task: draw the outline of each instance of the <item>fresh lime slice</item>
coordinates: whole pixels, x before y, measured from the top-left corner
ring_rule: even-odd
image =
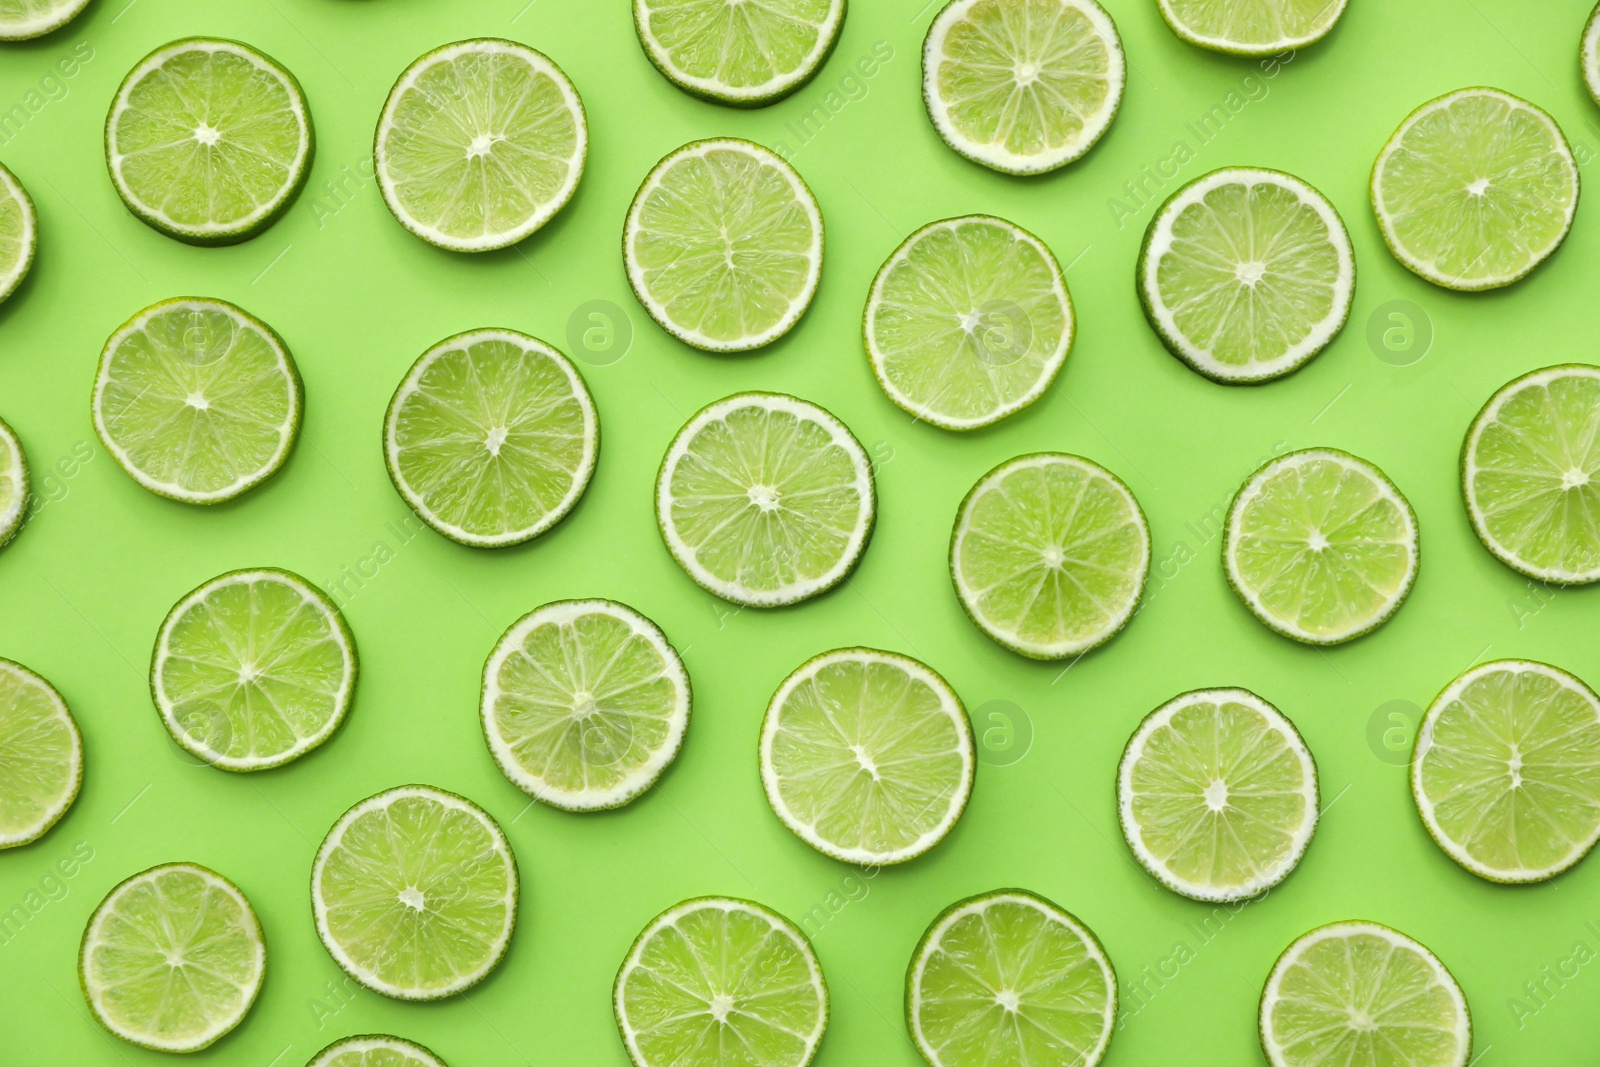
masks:
[[[1371,922],[1351,921],[1325,926],[1303,935],[1286,950],[1273,969],[1262,994],[1259,1027],[1263,1047],[1272,1067],[1464,1067],[1468,1063],[1472,1038],[1468,1006],[1459,986],[1444,965],[1424,946],[1397,931]]]
[[[1477,535],[1491,552],[1510,567],[1539,581],[1558,584],[1583,584],[1600,580],[1600,368],[1582,364],[1548,367],[1516,379],[1497,391],[1477,416],[1467,434],[1462,453],[1462,484],[1467,510]]]
[[[24,451],[16,435],[4,421],[0,421],[0,546],[8,544],[26,521],[30,495],[29,472]]]
[[[1000,890],[962,900],[941,913],[924,934],[909,966],[906,983],[907,1026],[918,1049],[933,1067],[1094,1067],[1106,1053],[1116,1017],[1117,986],[1112,964],[1092,932],[1071,915],[1049,901],[1023,890]]]
[[[815,656],[785,679],[768,706],[760,738],[760,770],[767,799],[784,824],[810,846],[838,860],[865,866],[901,863],[922,855],[941,841],[961,817],[971,793],[975,769],[972,730],[961,701],[943,678],[920,662],[901,655],[862,648],[846,648]]]
[[[151,669],[151,690],[165,727],[182,747],[206,762],[228,771],[254,771],[282,765],[321,745],[340,727],[349,709],[358,672],[355,642],[336,606],[319,590],[295,574],[275,569],[231,571],[203,584],[179,601],[167,615],[156,640]]]
[[[443,1061],[428,1049],[415,1043],[387,1035],[360,1035],[339,1040],[323,1049],[308,1063],[307,1067],[446,1067]]]
[[[1222,556],[1229,584],[1252,613],[1269,628],[1296,641],[1317,645],[1334,645],[1373,631],[1396,612],[1416,580],[1419,554],[1417,519],[1408,501],[1378,467],[1338,449],[1316,448],[1287,454],[1264,464],[1237,492],[1228,515]]]
[[[760,3],[731,3],[727,0],[633,0],[635,26],[647,56],[662,74],[684,91],[714,101],[741,107],[763,106],[778,101],[807,83],[817,72],[834,47],[844,19],[847,0],[766,0]]]
[[[1569,673],[1535,661],[1503,660],[1476,666],[1452,682],[1432,703],[1418,731],[1412,770],[1412,791],[1425,826],[1442,849],[1469,871],[1491,881],[1522,883],[1546,880],[1577,864],[1600,840],[1600,701],[1589,687]]]
[[[1138,266],[1138,290],[1147,317],[1168,349],[1202,375],[1224,383],[1262,382],[1291,373],[1321,352],[1344,327],[1353,298],[1355,267],[1350,238],[1334,206],[1316,190],[1293,176],[1264,169],[1230,168],[1211,173],[1183,187],[1163,206],[1147,230]]]
[[[539,52],[513,41],[487,38],[457,42],[430,51],[411,64],[392,88],[379,121],[375,141],[375,169],[379,188],[391,211],[408,230],[434,245],[461,252],[483,252],[515,244],[545,225],[571,198],[584,170],[588,136],[584,109],[575,87],[555,63]]]
[[[1319,813],[1317,767],[1295,726],[1270,704],[1244,689],[1212,689],[1183,693],[1148,715],[1128,743],[1118,771],[1118,804],[1122,828],[1131,850],[1142,866],[1172,891],[1206,902],[1231,902],[1253,897],[1282,882],[1300,861],[1316,828]]]
[[[80,982],[94,1017],[114,1035],[143,1047],[166,1052],[186,1053],[204,1049],[235,1028],[249,1011],[261,987],[265,969],[265,945],[261,926],[248,900],[233,883],[201,865],[172,862],[132,876],[115,887],[93,913],[84,932],[79,959]]]
[[[1160,0],[1161,13],[1175,33],[1185,41],[1211,50],[1238,55],[1269,56],[1301,48],[1321,40],[1334,27],[1344,11],[1348,0]]]
[[[658,524],[671,554],[698,584],[720,597],[742,605],[764,607],[787,605],[815,596],[844,581],[862,556],[875,521],[875,492],[871,465],[863,448],[843,423],[817,405],[782,394],[746,393],[727,397],[702,409],[680,431],[667,452],[658,477],[656,499]]]
[[[745,351],[766,345],[789,331],[809,306],[818,284],[823,256],[823,223],[816,200],[795,169],[768,149],[742,139],[724,138],[692,142],[667,155],[647,176],[630,207],[623,238],[625,264],[630,284],[647,313],[668,332],[694,347],[717,352]]]
[[[80,732],[63,698],[48,682],[30,670],[9,660],[0,659],[0,850],[26,844],[41,838],[65,813],[77,797],[82,782],[83,750]]]
[[[923,97],[938,135],[956,152],[991,169],[1012,174],[1036,174],[1057,169],[1083,156],[1105,132],[1118,110],[1127,77],[1121,41],[1111,16],[1094,0],[953,0],[936,15],[925,40],[923,55]]]
[[[1592,98],[1600,105],[1600,4],[1597,4],[1585,27],[1580,48],[1580,65],[1585,84]]]
[[[1424,279],[1449,289],[1473,291],[1507,286],[1528,274],[1561,244],[1571,227],[1579,196],[1579,173],[1566,138],[1552,116],[1526,101],[1494,88],[1468,88],[1437,98],[1414,111],[1384,146],[1371,176],[1371,197],[1382,235],[1397,260]]]
[[[0,0],[0,41],[12,41],[32,39],[50,33],[75,18],[88,4],[90,0]]]
[[[674,760],[682,744],[690,715],[691,683],[680,657],[656,625],[629,607],[605,599],[551,602],[522,618],[504,633],[485,665],[481,703],[482,724],[490,750],[506,777],[532,797],[562,809],[584,811],[621,807],[651,787]]]
[[[1075,336],[1073,307],[1059,266],[1051,251],[1035,236],[1009,222],[989,216],[967,216],[929,224],[910,236],[878,271],[864,314],[864,339],[875,375],[892,401],[916,417],[952,431],[984,427],[1033,403],[1054,382]]]
[[[385,460],[391,478],[403,498],[424,521],[447,538],[476,547],[499,547],[525,542],[546,531],[571,511],[587,487],[598,458],[599,430],[597,411],[581,376],[567,358],[540,340],[509,330],[479,329],[443,340],[418,358],[394,394],[387,411],[384,434]]]
[[[305,99],[295,77],[271,58],[246,45],[225,39],[189,38],[168,43],[142,60],[126,77],[116,95],[106,123],[105,142],[111,179],[129,211],[156,230],[182,241],[201,245],[234,244],[261,233],[287,209],[309,175],[314,136]]]
[[[634,1067],[803,1067],[811,1061],[828,1022],[829,995],[816,955],[800,931],[784,917],[756,903],[719,897],[685,900],[654,919],[638,937],[616,977],[613,1000],[615,1016],[626,1049]]]
[[[486,812],[462,797],[428,786],[415,785],[391,789],[362,801],[344,814],[329,832],[314,861],[311,890],[318,936],[338,965],[368,989],[399,999],[418,1001],[443,998],[472,987],[496,967],[507,950],[516,919],[519,881],[514,857],[502,829]]]
[[[1150,533],[1144,515],[1128,487],[1109,471],[1079,456],[1041,452],[1010,459],[985,475],[965,497],[952,534],[949,566],[958,597],[969,616],[991,639],[1020,654],[1034,659],[1059,659],[1081,654],[1109,640],[1133,615],[1150,568]]]
[[[31,199],[21,184],[9,170],[0,165],[0,304],[12,295],[21,284],[31,268],[37,249],[37,215]]]
[[[102,353],[95,382],[92,407],[96,430],[112,457],[134,479],[151,492],[191,504],[210,504],[233,499],[269,477],[284,464],[297,436],[302,412],[302,386],[295,363],[278,335],[264,323],[234,305],[215,299],[181,298],[160,302],[138,313],[111,336]]]

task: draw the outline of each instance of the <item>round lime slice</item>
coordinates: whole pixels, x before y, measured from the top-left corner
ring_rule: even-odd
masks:
[[[1371,198],[1385,242],[1403,265],[1425,279],[1446,288],[1471,291],[1503,287],[1523,278],[1560,246],[1570,229],[1579,197],[1579,173],[1566,138],[1553,118],[1531,103],[1497,89],[1469,87],[1436,99],[1415,110],[1383,147],[1371,176]]]
[[[907,973],[905,1003],[908,1029],[918,1049],[933,1067],[996,1067],[1000,1065],[1050,1065],[1054,1067],[1092,1067],[1101,1061],[1111,1039],[1116,1016],[1117,984],[1113,966],[1091,930],[1049,900],[1015,888],[975,896],[952,905],[934,920],[918,945]]]
[[[1109,14],[1094,0],[952,0],[932,21],[923,49],[923,97],[938,135],[956,152],[991,169],[1012,174],[1036,174],[1057,169],[1083,156],[1105,132],[1117,112],[1125,86],[1126,70],[1120,37]]]
[[[1015,652],[1034,659],[1059,659],[1082,654],[1112,638],[1133,616],[1150,567],[1150,533],[1144,515],[1128,487],[1112,473],[1080,456],[1041,452],[1009,460],[983,476],[963,501],[952,535],[949,566],[956,592],[967,613],[988,636]]]
[[[975,769],[972,730],[961,700],[942,677],[920,662],[901,655],[862,648],[845,648],[814,657],[785,679],[768,706],[760,738],[759,763],[767,800],[787,827],[808,844],[832,858],[866,867],[900,863],[922,855],[940,842],[960,819],[971,793]]]
[[[613,997],[614,1013],[625,1048],[634,1067],[803,1067],[812,1060],[828,1021],[829,996],[818,959],[799,929],[782,916],[754,902],[723,898],[685,900],[654,919],[636,939],[616,978]]]
[[[1206,902],[1231,902],[1253,897],[1284,881],[1303,856],[1319,821],[1317,769],[1310,752],[1294,725],[1268,702],[1243,689],[1210,689],[1181,694],[1148,715],[1127,744],[1118,772],[1118,802],[1121,827],[1134,855],[1145,869],[1175,893]]]
[[[22,665],[0,658],[0,850],[27,844],[42,837],[69,810],[80,790],[83,773],[83,747],[80,732],[63,698],[47,681]]]
[[[265,945],[261,926],[248,900],[233,883],[201,865],[173,862],[134,875],[115,887],[93,913],[84,932],[79,957],[79,975],[85,998],[96,1019],[118,1038],[157,1051],[187,1053],[206,1048],[236,1027],[248,1012],[261,988],[265,969]]]
[[[1343,328],[1352,304],[1355,278],[1354,255],[1348,234],[1334,206],[1311,186],[1287,174],[1263,169],[1231,168],[1210,173],[1183,187],[1162,207],[1147,230],[1138,265],[1138,289],[1145,314],[1167,348],[1196,371],[1222,383],[1254,383],[1288,375],[1320,353]]]
[[[1320,40],[1330,32],[1345,10],[1348,0],[1160,0],[1160,12],[1176,34],[1187,42],[1215,51],[1245,56],[1269,56],[1305,47]]]
[[[30,498],[29,472],[25,454],[20,441],[14,432],[4,421],[0,421],[0,546],[4,546],[14,538],[26,520]]]
[[[408,230],[434,245],[461,252],[483,252],[515,244],[545,225],[572,197],[584,169],[588,140],[585,112],[575,87],[556,64],[541,53],[516,42],[487,38],[453,43],[430,51],[411,64],[391,89],[375,135],[375,171],[380,191],[393,214]]]
[[[690,142],[667,156],[649,173],[632,203],[625,225],[623,249],[629,283],[643,307],[661,327],[691,346],[717,352],[747,351],[770,343],[791,330],[810,304],[819,283],[823,252],[823,223],[816,200],[795,169],[770,150],[745,140],[723,138]]]
[[[393,484],[417,515],[445,537],[475,547],[502,547],[525,542],[549,530],[575,507],[592,478],[599,452],[599,415],[582,377],[566,357],[542,341],[510,330],[479,329],[444,339],[421,356],[400,383],[387,410],[384,432],[385,461]]]
[[[212,245],[241,242],[267,229],[289,206],[309,175],[314,137],[305,98],[295,77],[267,55],[239,42],[197,37],[171,42],[147,56],[127,75],[113,101],[104,132],[110,178],[130,212],[165,235],[193,244]]]
[[[1228,515],[1222,555],[1229,585],[1255,616],[1272,630],[1295,640],[1317,646],[1346,642],[1374,630],[1396,612],[1415,582],[1419,559],[1418,522],[1407,500],[1381,470],[1364,460],[1335,449],[1317,448],[1286,454],[1263,465],[1237,492]]]
[[[1268,1061],[1275,1067],[1395,1067],[1465,1067],[1469,1061],[1472,1034],[1467,1002],[1452,975],[1428,949],[1405,935],[1376,923],[1353,921],[1327,925],[1303,935],[1282,954],[1267,981],[1260,1004],[1260,1036]]]
[[[1596,102],[1600,104],[1600,4],[1597,4],[1584,29],[1580,49],[1580,68],[1586,86],[1591,96]]]
[[[831,53],[843,23],[847,0],[766,0],[760,3],[731,3],[726,0],[633,0],[635,28],[648,58],[666,78],[688,93],[710,100],[739,107],[764,106],[782,99],[810,81]]]
[[[25,189],[10,171],[0,164],[0,302],[4,302],[19,288],[31,268],[37,250],[37,215],[32,201]]]
[[[50,33],[72,20],[86,8],[90,0],[0,0],[0,41],[15,41],[32,39]]]
[[[385,1035],[360,1035],[342,1039],[329,1045],[314,1056],[306,1067],[446,1067],[443,1061],[424,1046],[396,1037]]]

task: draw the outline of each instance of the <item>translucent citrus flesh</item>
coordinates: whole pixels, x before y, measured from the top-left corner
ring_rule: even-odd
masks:
[[[638,7],[647,33],[660,48],[673,69],[690,78],[735,89],[750,89],[790,78],[803,71],[816,52],[822,31],[832,14],[833,0],[768,0],[762,3],[729,3],[725,0],[647,0]]]
[[[324,1051],[312,1062],[311,1067],[443,1067],[441,1061],[411,1043],[383,1037],[357,1037],[347,1039]]]
[[[76,793],[81,768],[78,739],[68,713],[55,694],[30,673],[0,661],[0,847],[33,839],[60,815],[64,804]]]
[[[12,194],[5,175],[0,172],[0,302],[9,296],[21,279],[22,272],[28,264],[33,252],[32,233],[34,228],[31,212],[22,197]],[[0,32],[3,32],[3,21],[0,21]]]
[[[1344,4],[1339,0],[1165,0],[1166,7],[1185,32],[1208,40],[1223,42],[1248,50],[1289,42],[1308,42],[1324,35],[1342,12]]]
[[[26,471],[19,443],[5,425],[0,422],[0,544],[4,544],[16,531],[24,517],[23,505],[28,491]]]

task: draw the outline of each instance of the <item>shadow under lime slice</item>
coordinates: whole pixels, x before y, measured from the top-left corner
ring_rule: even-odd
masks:
[[[726,0],[633,0],[635,26],[646,54],[663,75],[686,92],[722,103],[745,107],[762,106],[780,100],[811,80],[833,49],[844,19],[847,0],[766,0],[760,3],[730,3]]]
[[[31,268],[37,249],[37,215],[31,199],[19,181],[4,166],[0,166],[0,302],[4,302],[19,287]]]
[[[33,39],[54,31],[69,22],[86,8],[90,0],[0,0],[0,41],[16,41]]]
[[[29,472],[25,454],[20,441],[8,425],[0,420],[0,546],[4,546],[12,540],[25,522],[28,514],[30,495]]]
[[[46,680],[21,665],[0,658],[0,850],[27,844],[40,838],[59,821],[77,798],[83,775],[83,747],[80,732],[63,698]]]
[[[1268,56],[1304,47],[1320,40],[1330,32],[1345,10],[1347,0],[1160,0],[1161,13],[1177,35],[1190,43],[1216,51],[1239,55]]]
[[[337,1041],[320,1051],[306,1067],[446,1067],[443,1061],[425,1047],[403,1039],[386,1035],[358,1035]]]

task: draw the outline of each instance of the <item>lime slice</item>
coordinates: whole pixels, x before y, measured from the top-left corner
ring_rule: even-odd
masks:
[[[172,862],[130,877],[114,888],[93,913],[84,932],[79,958],[79,976],[86,999],[96,1019],[117,1037],[152,1050],[183,1053],[204,1049],[235,1028],[249,1011],[261,987],[265,969],[265,945],[261,926],[248,900],[233,883],[201,865]]]
[[[1584,29],[1580,52],[1580,65],[1585,84],[1591,96],[1596,102],[1600,104],[1600,4],[1597,4]]]
[[[1452,682],[1432,703],[1419,729],[1412,767],[1412,790],[1424,824],[1439,845],[1464,868],[1490,881],[1520,883],[1546,880],[1576,865],[1600,839],[1600,701],[1589,687],[1569,673],[1534,661],[1504,660],[1476,666]]]
[[[792,673],[778,689],[767,709],[760,740],[760,770],[767,799],[784,824],[806,843],[834,859],[865,866],[902,863],[928,852],[948,834],[965,810],[974,779],[972,730],[961,701],[943,678],[920,662],[901,655],[864,648],[844,648],[816,656]]]
[[[634,22],[647,57],[667,79],[688,93],[710,100],[741,107],[763,106],[781,100],[811,80],[834,47],[844,19],[847,0],[767,0],[761,3],[730,3],[726,0],[634,0]]]
[[[31,268],[37,249],[37,215],[31,199],[21,184],[9,170],[0,165],[0,304],[12,295],[22,283]]]
[[[1117,775],[1120,823],[1132,852],[1146,870],[1174,892],[1203,902],[1233,902],[1256,896],[1283,881],[1305,855],[1319,817],[1316,763],[1296,728],[1274,706],[1244,689],[1211,689],[1182,694],[1148,715],[1127,744]]]
[[[1177,35],[1187,42],[1216,51],[1238,55],[1267,56],[1301,48],[1321,40],[1334,27],[1344,11],[1348,0],[1159,0],[1162,15]]]
[[[703,898],[684,901],[655,918],[637,938],[618,974],[614,988],[613,1009],[626,1050],[635,1067],[803,1067],[811,1061],[828,1022],[829,995],[816,955],[798,928],[778,914],[754,902],[721,898]]]
[[[358,671],[354,639],[335,605],[319,590],[295,574],[275,569],[231,571],[203,584],[179,601],[167,615],[156,640],[151,669],[151,691],[164,725],[177,743],[203,761],[228,771],[254,771],[282,765],[321,745],[339,728],[349,710]]]
[[[485,665],[481,704],[482,723],[491,753],[506,776],[530,796],[559,808],[582,811],[621,807],[651,787],[678,755],[690,717],[691,683],[680,657],[656,625],[629,607],[605,599],[549,603],[522,618],[504,633]]]
[[[65,813],[77,797],[82,782],[83,756],[81,734],[63,698],[48,682],[22,665],[0,658],[0,849],[24,845],[41,838]]]
[[[567,358],[540,340],[509,330],[479,329],[445,339],[420,356],[397,389],[387,411],[384,433],[385,461],[395,487],[420,518],[446,537],[474,547],[500,547],[525,542],[546,531],[571,511],[587,487],[598,458],[599,430],[597,411],[581,376]]]
[[[1600,580],[1600,368],[1582,364],[1548,367],[1516,379],[1498,390],[1476,417],[1466,436],[1462,457],[1462,484],[1467,510],[1477,536],[1494,555],[1513,569],[1540,581],[1558,584],[1583,584]]]
[[[1385,145],[1372,171],[1371,196],[1382,235],[1397,260],[1424,279],[1449,289],[1475,291],[1507,286],[1528,274],[1563,242],[1572,224],[1579,196],[1579,174],[1567,140],[1552,117],[1527,101],[1493,88],[1468,88],[1435,99],[1414,111]]]
[[[989,216],[967,216],[929,224],[910,236],[878,270],[864,315],[864,339],[875,375],[892,401],[916,417],[952,431],[984,427],[1033,403],[1054,382],[1075,336],[1073,307],[1059,266],[1049,249],[1035,236],[1009,222]]]
[[[1223,383],[1258,383],[1291,373],[1320,353],[1344,327],[1353,298],[1355,267],[1350,238],[1334,206],[1314,188],[1289,175],[1270,170],[1231,168],[1213,172],[1183,187],[1164,205],[1147,230],[1138,266],[1139,292],[1146,316],[1168,349],[1200,374]]]
[[[515,244],[545,225],[572,197],[584,169],[588,137],[585,113],[577,91],[559,67],[543,54],[517,42],[487,38],[453,43],[430,51],[411,64],[392,88],[379,121],[375,141],[375,171],[380,190],[391,211],[408,230],[434,245],[461,252],[483,252]]]
[[[88,4],[90,0],[0,0],[0,41],[12,41],[32,39],[50,33],[75,18]]]
[[[16,435],[4,421],[0,421],[0,546],[8,544],[26,521],[30,495],[29,472],[24,451]]]
[[[497,966],[507,950],[515,922],[520,883],[515,860],[502,829],[485,811],[464,798],[426,785],[393,788],[356,804],[331,828],[315,859],[312,874],[312,904],[319,937],[338,965],[365,987],[398,999],[419,1001],[445,998],[475,985]]]
[[[925,932],[909,966],[906,983],[907,1026],[920,1052],[933,1067],[1092,1067],[1102,1059],[1110,1041],[1116,1016],[1117,986],[1112,965],[1093,933],[1074,917],[1043,897],[1013,888],[963,899],[940,914]]]
[[[1296,641],[1317,645],[1339,644],[1372,631],[1396,612],[1415,582],[1419,556],[1417,519],[1408,501],[1378,467],[1338,449],[1317,448],[1286,454],[1262,466],[1238,491],[1228,514],[1223,558],[1229,584],[1252,613],[1269,628]]]
[[[933,19],[923,49],[923,97],[938,135],[956,152],[991,169],[1012,174],[1036,174],[1057,169],[1083,156],[1105,132],[1118,110],[1127,77],[1121,41],[1110,15],[1094,0],[953,0]]]
[[[1259,1025],[1263,1048],[1272,1067],[1396,1067],[1466,1067],[1471,1049],[1471,1025],[1467,1004],[1459,986],[1444,965],[1424,946],[1397,931],[1371,922],[1353,921],[1327,925],[1303,935],[1286,950],[1273,969],[1262,994]]]
[[[362,1035],[342,1039],[326,1047],[311,1060],[307,1067],[446,1067],[443,1061],[428,1049],[412,1042],[386,1035]]]
[[[1084,458],[1056,453],[1039,453],[1010,459],[985,475],[964,499],[953,531],[950,552],[951,577],[962,606],[977,625],[997,643],[1032,659],[1059,659],[1082,654],[1112,638],[1132,617],[1149,571],[1150,535],[1146,519],[1128,487],[1112,473]]]
[[[295,77],[267,55],[239,42],[197,37],[171,42],[147,56],[127,75],[113,101],[104,135],[111,179],[130,212],[153,228],[180,241],[204,245],[235,244],[259,234],[285,212],[309,175],[314,137],[305,99]]]
[[[630,207],[623,238],[625,265],[632,290],[651,317],[667,331],[693,347],[720,352],[746,351],[766,345],[789,331],[809,306],[819,281],[823,251],[823,223],[816,200],[795,169],[771,151],[750,141],[725,138],[692,142],[667,155],[647,176]]]

